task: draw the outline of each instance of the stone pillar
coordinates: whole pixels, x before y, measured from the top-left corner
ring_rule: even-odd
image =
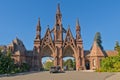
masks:
[[[77,57],[76,60],[76,71],[79,71],[81,66],[80,61],[80,57]]]
[[[56,56],[54,59],[54,66],[57,66],[58,58]]]
[[[81,58],[82,66],[81,64],[82,68],[82,69],[86,69],[85,64],[85,58],[83,48],[81,51]]]
[[[63,61],[62,57],[59,57],[59,65],[61,68],[62,70],[63,66]]]
[[[86,70],[85,63],[85,58],[83,56],[82,61],[82,69]]]
[[[40,69],[43,68],[42,63],[42,57],[39,57],[39,67]]]

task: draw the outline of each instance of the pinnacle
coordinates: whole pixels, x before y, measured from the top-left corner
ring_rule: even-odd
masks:
[[[40,18],[38,18],[38,22],[37,26],[40,26]]]
[[[42,30],[41,29],[40,24],[40,18],[38,18],[37,30],[38,31]]]
[[[79,23],[79,19],[77,18],[76,22],[76,26],[80,26]]]
[[[60,4],[58,2],[57,10],[57,14],[58,14],[62,13],[60,11]]]
[[[49,25],[47,25],[47,29],[50,30],[49,27]]]
[[[68,29],[70,29],[70,25],[68,25]]]
[[[80,32],[80,28],[79,19],[77,17],[76,24],[76,30],[79,30]]]

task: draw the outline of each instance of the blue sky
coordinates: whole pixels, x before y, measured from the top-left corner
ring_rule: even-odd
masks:
[[[102,40],[103,42],[102,44],[105,50],[110,50],[114,49],[115,41],[120,41],[120,0],[0,0],[0,44],[2,45],[6,45],[12,42],[13,38],[14,40],[16,36],[23,41],[23,42],[28,50],[32,50],[33,48],[33,41],[35,37],[36,32],[36,27],[38,19],[38,17],[40,17],[42,29],[42,37],[43,37],[47,28],[47,25],[49,25],[51,30],[53,28],[55,21],[55,15],[58,2],[60,4],[62,16],[62,22],[65,29],[67,29],[69,24],[74,37],[75,35],[75,29],[76,19],[79,18],[81,28],[81,32],[85,50],[89,50],[91,48],[96,31],[101,33]]]

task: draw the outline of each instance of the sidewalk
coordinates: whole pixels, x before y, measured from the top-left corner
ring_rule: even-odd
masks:
[[[105,79],[106,80],[120,80],[120,73],[115,73],[115,75],[113,75]]]

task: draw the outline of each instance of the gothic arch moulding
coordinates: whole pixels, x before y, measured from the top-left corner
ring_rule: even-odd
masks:
[[[63,57],[74,57],[75,58],[76,51],[75,50],[71,45],[67,45],[69,46],[64,47],[63,52]]]
[[[41,50],[42,56],[40,57],[53,57],[54,50],[48,45],[47,45],[41,49],[42,51]]]

